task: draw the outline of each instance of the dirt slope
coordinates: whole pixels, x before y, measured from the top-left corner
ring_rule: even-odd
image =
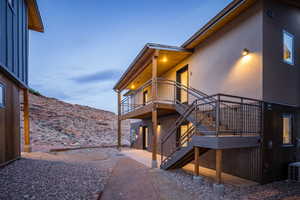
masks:
[[[37,95],[30,93],[29,97],[30,99],[30,120],[31,140],[34,150],[40,150],[64,147],[90,146],[107,145],[116,145],[117,138],[116,125],[117,116],[111,112],[84,106],[71,104],[52,98]],[[129,145],[129,121],[122,122],[122,129],[123,135],[122,140],[122,144]],[[23,112],[21,112],[21,121],[23,117]],[[23,126],[23,121],[20,125]],[[22,102],[22,95],[21,97],[20,96]]]

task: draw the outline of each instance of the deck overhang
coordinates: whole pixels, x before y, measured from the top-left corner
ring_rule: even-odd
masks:
[[[123,115],[121,115],[121,119],[123,120],[130,119],[144,119],[151,118],[152,115],[153,105],[154,107],[153,103],[150,103],[146,105],[131,112],[129,112]],[[157,107],[158,116],[162,116],[174,113],[176,112],[175,107],[173,104],[161,103],[155,103],[156,109]]]

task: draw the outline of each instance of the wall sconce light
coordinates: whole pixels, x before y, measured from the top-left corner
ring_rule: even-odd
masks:
[[[165,63],[166,62],[168,61],[167,57],[163,57],[161,61]]]
[[[242,55],[242,56],[246,56],[250,53],[249,49],[245,48],[244,50],[243,48]]]

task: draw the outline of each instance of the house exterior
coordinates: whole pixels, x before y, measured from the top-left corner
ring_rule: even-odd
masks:
[[[132,147],[140,149],[144,149],[152,152],[153,167],[157,166],[158,154],[162,161],[161,168],[166,169],[179,168],[190,162],[195,162],[195,175],[199,175],[199,166],[216,169],[216,179],[220,184],[222,171],[223,172],[262,183],[285,179],[287,178],[287,167],[289,163],[299,160],[299,145],[300,131],[299,127],[300,85],[300,60],[297,55],[300,50],[299,36],[300,3],[296,1],[282,0],[234,0],[203,27],[179,47],[147,43],[113,88],[118,94],[118,136],[120,145],[121,133],[120,125],[122,120],[129,119],[141,119],[132,124]]]
[[[29,29],[34,30],[42,33],[44,30],[37,4],[35,0],[0,0],[0,41],[1,45],[0,56],[0,165],[3,165],[20,157],[20,103],[19,94],[22,90],[24,93],[24,122],[25,142],[24,151],[30,151],[29,134],[28,87],[28,47],[29,43],[28,34]]]

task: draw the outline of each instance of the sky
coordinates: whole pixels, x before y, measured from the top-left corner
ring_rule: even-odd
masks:
[[[71,103],[85,105],[114,112],[117,110],[117,96],[112,88],[142,48],[148,42],[179,46],[198,30],[228,4],[232,0],[115,0],[37,0],[45,28],[45,33],[30,32],[29,79],[29,86],[46,96],[53,97]]]

